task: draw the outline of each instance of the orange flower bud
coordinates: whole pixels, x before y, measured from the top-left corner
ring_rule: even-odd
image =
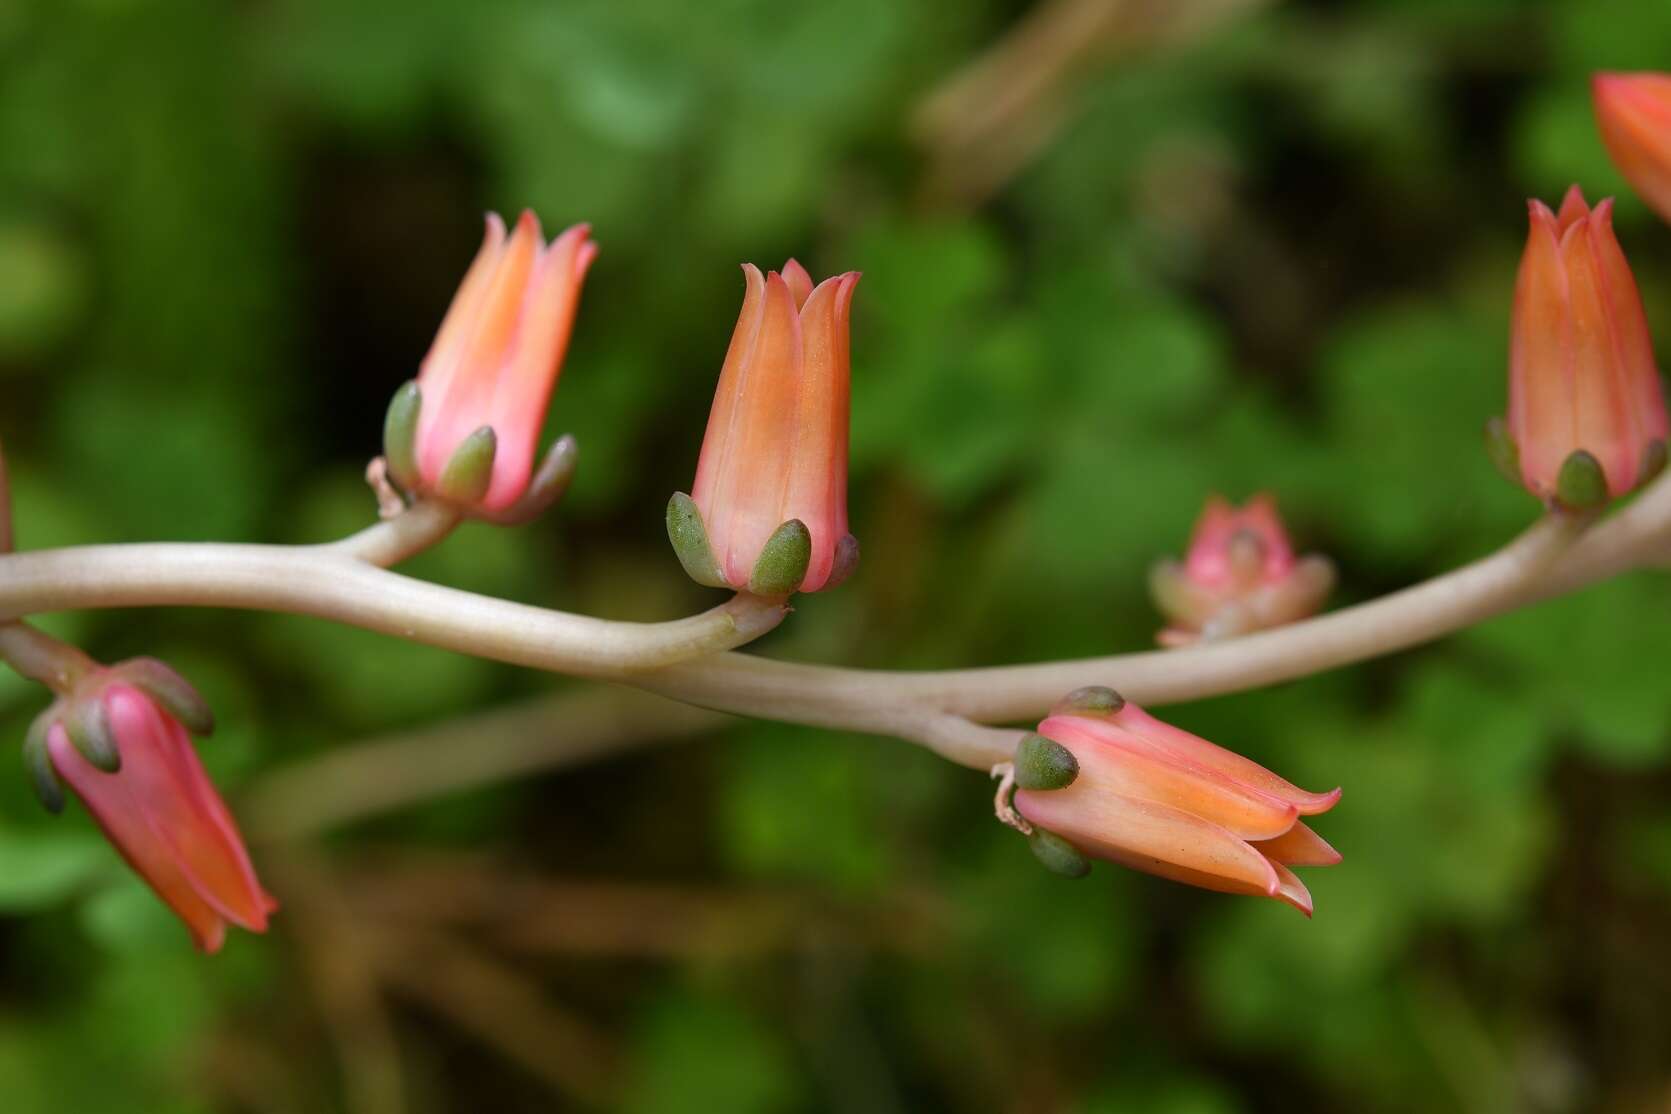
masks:
[[[675,496],[669,508],[669,533],[684,565],[698,581],[771,595],[815,591],[838,584],[857,562],[857,542],[848,532],[846,503],[850,382],[849,315],[858,272],[847,272],[814,286],[805,269],[791,259],[780,274],[745,265],[746,294],[740,317],[722,367],[691,494]]]
[[[1530,231],[1519,270],[1512,318],[1507,436],[1514,450],[1504,456],[1527,489],[1544,500],[1571,506],[1586,505],[1630,492],[1663,463],[1668,419],[1640,295],[1611,225],[1612,201],[1607,199],[1591,210],[1577,186],[1571,187],[1557,215],[1540,201],[1530,201]]]
[[[1239,509],[1217,496],[1209,499],[1195,527],[1185,562],[1163,561],[1151,571],[1150,586],[1156,603],[1171,624],[1157,636],[1162,645],[1179,646],[1198,640],[1212,640],[1287,623],[1316,613],[1332,588],[1335,578],[1332,563],[1318,555],[1296,558],[1272,497],[1259,494]]]
[[[1671,222],[1671,73],[1597,73],[1592,80],[1593,103],[1602,139],[1620,173],[1626,178],[1639,196],[1665,219]]]
[[[530,493],[538,440],[561,367],[586,272],[597,252],[585,225],[575,225],[546,245],[535,214],[525,210],[508,240],[503,221],[495,213],[488,216],[484,242],[455,295],[416,380],[396,395],[385,428],[385,453],[392,478],[409,492],[448,502],[467,512],[490,518],[518,515],[524,497],[536,494],[547,503],[546,493]]]
[[[62,806],[58,778],[76,792],[115,849],[186,925],[199,949],[210,953],[220,950],[228,923],[261,933],[278,904],[262,888],[235,822],[204,769],[174,708],[185,708],[188,718],[204,723],[208,712],[189,685],[160,663],[143,659],[89,675],[75,692],[42,715],[25,754],[31,754],[37,786],[50,807]]]

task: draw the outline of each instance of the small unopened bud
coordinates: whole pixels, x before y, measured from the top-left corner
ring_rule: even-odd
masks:
[[[1017,747],[1014,759],[1014,780],[1018,788],[1028,790],[1056,790],[1065,788],[1073,783],[1079,774],[1079,764],[1072,752],[1058,742],[1036,733],[1025,734]]]
[[[1074,879],[1085,877],[1090,872],[1091,862],[1063,837],[1037,826],[1027,838],[1030,846],[1037,860],[1052,872],[1064,877]]]
[[[1271,498],[1259,495],[1239,509],[1217,497],[1209,500],[1195,527],[1185,561],[1163,560],[1151,570],[1150,586],[1155,602],[1171,624],[1157,635],[1162,645],[1174,646],[1235,636],[1293,621],[1317,612],[1334,584],[1331,564],[1318,557],[1297,558]]]

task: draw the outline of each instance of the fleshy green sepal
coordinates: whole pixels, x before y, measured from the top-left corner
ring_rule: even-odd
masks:
[[[384,453],[389,475],[399,486],[408,492],[414,491],[419,483],[415,444],[418,422],[422,404],[421,391],[416,381],[408,381],[393,395],[386,414],[384,429]]]
[[[1052,714],[1057,714],[1099,717],[1115,714],[1124,708],[1126,701],[1117,691],[1105,686],[1085,686],[1068,693],[1052,708]]]
[[[669,540],[684,570],[697,583],[711,587],[726,587],[726,582],[715,558],[700,510],[688,494],[677,492],[671,496],[666,511],[666,526]]]
[[[208,703],[186,679],[168,665],[154,658],[137,658],[119,664],[112,671],[143,691],[196,736],[205,737],[213,733],[215,724],[213,712]]]
[[[1485,429],[1485,442],[1488,455],[1493,464],[1502,475],[1516,485],[1523,483],[1520,466],[1518,446],[1510,434],[1505,420],[1501,417],[1494,417],[1487,422]]]
[[[33,791],[44,808],[54,815],[61,813],[65,805],[64,789],[51,762],[47,743],[49,730],[57,709],[50,709],[35,720],[25,737],[23,755]]]
[[[491,426],[482,426],[474,431],[458,445],[443,470],[437,486],[437,494],[448,502],[464,505],[476,503],[485,496],[491,484],[494,460],[497,449],[497,435]]]
[[[1603,506],[1609,499],[1607,480],[1603,469],[1596,457],[1584,450],[1574,450],[1562,463],[1556,481],[1556,499],[1562,507],[1574,510],[1589,510]]]
[[[1079,764],[1073,753],[1061,744],[1038,733],[1027,733],[1021,740],[1014,755],[1014,774],[1016,787],[1026,790],[1059,790],[1072,784],[1078,776]]]
[[[1082,878],[1090,872],[1091,862],[1076,848],[1064,838],[1047,830],[1035,827],[1028,839],[1029,844],[1037,860],[1053,873],[1069,878]]]
[[[811,558],[811,534],[805,524],[798,519],[791,519],[778,527],[767,541],[753,568],[748,586],[751,593],[766,597],[786,596],[798,589],[804,578]]]

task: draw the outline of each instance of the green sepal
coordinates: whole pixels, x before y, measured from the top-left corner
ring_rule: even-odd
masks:
[[[1501,417],[1494,417],[1487,422],[1485,429],[1485,443],[1489,458],[1497,469],[1504,477],[1517,485],[1523,485],[1523,480],[1520,467],[1518,446],[1510,434],[1505,420]]]
[[[1561,506],[1574,510],[1589,510],[1603,506],[1609,499],[1607,480],[1600,462],[1591,453],[1580,449],[1569,454],[1561,465],[1556,482],[1556,498]]]
[[[208,703],[188,681],[170,666],[155,658],[136,658],[115,666],[113,672],[143,691],[195,736],[205,737],[211,735],[215,728],[214,714]]]
[[[1649,442],[1644,451],[1644,455],[1637,482],[1638,486],[1642,486],[1658,477],[1666,468],[1668,460],[1667,442],[1662,439],[1656,439]]]
[[[1038,733],[1025,734],[1017,747],[1013,761],[1015,784],[1023,790],[1059,790],[1073,784],[1079,773],[1079,764],[1073,753],[1061,744]]]
[[[1072,691],[1056,703],[1051,714],[1060,714],[1099,717],[1112,715],[1124,708],[1126,701],[1117,691],[1105,686],[1086,686]]]
[[[56,706],[35,719],[26,735],[23,747],[23,755],[33,791],[44,808],[51,814],[60,814],[66,805],[63,786],[50,760],[48,745],[48,734],[57,712]]]
[[[454,504],[468,505],[478,502],[487,492],[491,484],[497,445],[497,435],[491,426],[482,426],[465,438],[454,451],[443,470],[437,486],[437,495]]]
[[[836,546],[831,570],[821,590],[826,590],[837,586],[849,578],[856,569],[861,555],[859,542],[853,534],[846,534],[838,542]]]
[[[384,428],[384,455],[390,478],[408,492],[415,491],[420,481],[416,456],[416,434],[422,403],[421,391],[416,381],[408,381],[393,395],[386,414]]]
[[[713,554],[710,541],[699,509],[690,496],[682,492],[675,492],[670,499],[666,511],[666,526],[669,540],[684,570],[697,583],[711,587],[726,587],[727,583]]]
[[[1027,840],[1037,860],[1053,873],[1068,878],[1082,878],[1090,872],[1091,866],[1089,859],[1063,837],[1036,826]]]
[[[792,519],[780,525],[768,539],[752,570],[748,587],[750,592],[765,597],[787,596],[798,589],[806,574],[811,555],[811,538],[809,529],[798,519]]]
[[[499,512],[475,511],[472,516],[495,525],[514,526],[530,522],[546,512],[565,494],[573,479],[578,457],[578,446],[574,436],[565,434],[551,445],[523,495],[511,507]]]
[[[68,701],[68,709],[63,719],[64,726],[71,742],[86,761],[97,769],[107,773],[119,772],[122,760],[101,691]]]

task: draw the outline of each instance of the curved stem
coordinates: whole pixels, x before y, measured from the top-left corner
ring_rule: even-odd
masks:
[[[366,561],[394,560],[452,528],[447,515],[432,509],[393,520],[333,546],[169,545],[104,546],[0,556],[0,623],[37,611],[71,608],[173,605],[225,606],[307,614],[479,656],[585,677],[619,679],[700,707],[803,724],[900,736],[922,743],[960,763],[983,768],[1007,755],[1015,734],[977,727],[977,722],[1017,722],[1042,715],[1061,694],[1087,684],[1107,684],[1142,702],[1165,703],[1221,694],[1288,680],[1416,645],[1506,611],[1671,557],[1671,476],[1662,477],[1629,506],[1586,531],[1587,521],[1550,515],[1505,549],[1463,568],[1376,601],[1230,641],[1072,661],[934,672],[894,673],[804,665],[712,652],[749,641],[782,621],[787,605],[744,595],[701,615],[665,624],[622,623],[581,617],[473,595],[373,568]]]
[[[77,648],[61,641],[23,622],[0,623],[0,659],[22,677],[44,685],[59,696],[67,694],[79,680],[96,667],[92,660]]]
[[[310,615],[486,658],[580,676],[608,678],[659,667],[740,645],[775,627],[788,611],[786,605],[745,594],[699,615],[660,624],[617,622],[564,613],[476,595],[375,568],[332,547],[296,548],[262,545],[153,543],[39,551],[0,557],[0,622],[38,611],[164,605],[229,607]],[[401,548],[375,535],[359,548],[382,555]]]
[[[929,741],[898,726],[916,708],[981,722],[1013,722],[1038,718],[1063,694],[1084,685],[1110,685],[1138,702],[1166,704],[1233,692],[1289,680],[1420,644],[1516,607],[1562,593],[1664,556],[1671,548],[1671,486],[1663,480],[1633,505],[1580,538],[1586,520],[1548,515],[1505,549],[1461,569],[1369,603],[1249,636],[1172,651],[1146,651],[1082,660],[950,671],[894,673],[783,663],[740,654],[719,655],[636,679],[640,687],[718,710],[839,728],[897,734]],[[975,767],[987,766],[988,749],[974,744],[958,762]]]
[[[379,522],[339,541],[315,547],[318,551],[348,557],[383,568],[391,567],[437,544],[452,532],[463,519],[456,510],[439,503],[418,502],[394,517]]]

